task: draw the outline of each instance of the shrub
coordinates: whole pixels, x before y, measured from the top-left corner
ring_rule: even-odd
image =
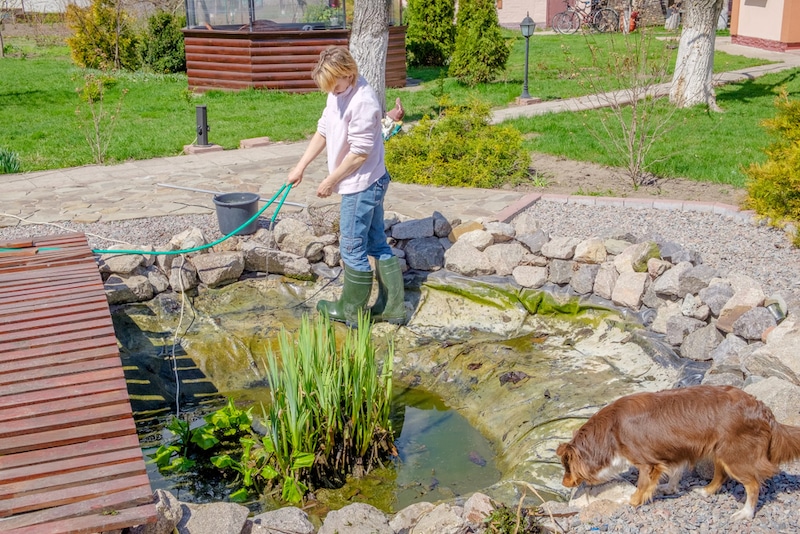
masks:
[[[502,37],[494,1],[490,0],[462,0],[459,4],[456,29],[455,46],[448,73],[463,83],[471,86],[493,80],[498,72],[502,71],[510,54],[510,47]]]
[[[0,174],[11,174],[20,172],[20,166],[19,157],[17,153],[7,149],[0,147]]]
[[[516,184],[529,175],[530,155],[523,148],[521,134],[512,127],[489,125],[490,111],[488,105],[476,102],[464,107],[449,107],[435,120],[426,115],[410,132],[397,134],[386,146],[386,162],[390,173],[396,181],[432,185],[492,188],[508,183]]]
[[[172,73],[185,72],[186,68],[184,37],[181,30],[185,25],[186,21],[185,16],[177,16],[169,12],[161,11],[151,16],[148,20],[148,26],[147,37],[144,54],[144,63],[154,71],[160,73]]]
[[[455,9],[454,0],[409,0],[405,13],[407,29],[406,34],[406,50],[408,63],[412,66],[443,66],[448,62],[453,51],[455,31],[454,19]]]
[[[768,159],[764,164],[752,164],[744,171],[749,179],[747,190],[746,205],[760,215],[768,217],[777,223],[788,221],[800,221],[800,100],[790,100],[784,87],[775,102],[777,110],[776,116],[763,122],[769,133],[774,137],[774,141],[765,149]],[[794,237],[794,244],[800,247],[800,232]]]
[[[68,27],[75,33],[66,39],[73,59],[80,67],[104,70],[115,69],[137,70],[141,62],[138,51],[138,39],[133,29],[131,19],[123,10],[119,0],[93,0],[92,4],[84,9],[74,4],[68,4],[66,14]]]

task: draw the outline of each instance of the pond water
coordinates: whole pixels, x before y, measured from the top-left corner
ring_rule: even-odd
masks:
[[[395,394],[391,419],[398,456],[390,467],[375,471],[364,484],[371,489],[363,489],[357,480],[336,491],[323,491],[326,509],[335,509],[355,501],[367,502],[387,512],[397,511],[411,504],[422,501],[435,502],[452,498],[478,491],[498,481],[501,475],[495,463],[495,454],[489,442],[460,415],[449,407],[437,395],[418,389],[405,389]],[[167,490],[183,502],[206,502],[225,499],[233,488],[214,471],[168,474],[160,473],[155,464],[147,463],[147,470],[153,489]],[[173,415],[152,417],[149,412],[136,412],[134,403],[134,410],[146,458],[157,450],[165,426]],[[269,393],[262,387],[236,395],[243,405],[269,400]],[[184,415],[199,423],[203,414],[222,407],[225,402],[220,399],[219,403],[208,403],[201,407],[190,408]],[[252,511],[259,512],[271,509],[275,503],[261,500],[248,503]],[[260,413],[260,408],[256,407],[254,413]]]

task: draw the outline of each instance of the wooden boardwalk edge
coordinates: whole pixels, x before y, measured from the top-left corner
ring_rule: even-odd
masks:
[[[76,534],[105,532],[156,522],[156,508],[135,426],[103,282],[85,235],[74,233],[0,243],[0,249],[14,249],[0,253],[0,532],[12,534]]]

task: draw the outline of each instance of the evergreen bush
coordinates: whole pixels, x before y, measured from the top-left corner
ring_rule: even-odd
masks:
[[[529,153],[522,146],[523,140],[519,131],[511,127],[489,124],[490,111],[488,105],[476,102],[463,107],[447,107],[437,120],[425,115],[411,131],[399,134],[386,144],[386,163],[392,178],[398,181],[428,185],[493,188],[507,184],[515,185],[528,176],[530,161]]]
[[[119,0],[94,0],[90,6],[83,8],[71,3],[67,5],[66,13],[67,25],[75,33],[66,39],[74,61],[81,67],[103,70],[118,69],[135,70],[142,64],[138,50],[139,40],[133,28],[133,22],[123,9]]]
[[[172,73],[185,72],[186,68],[184,37],[181,30],[186,24],[185,16],[177,16],[169,12],[159,11],[151,16],[148,20],[148,28],[144,54],[144,63],[157,73]]]
[[[453,51],[455,32],[454,18],[455,12],[454,0],[409,0],[408,5],[404,13],[407,27],[406,34],[406,45],[407,61],[410,66],[443,66],[447,64]]]
[[[784,87],[775,102],[777,113],[775,117],[764,121],[764,125],[775,140],[765,149],[767,161],[762,164],[752,164],[744,171],[748,178],[746,205],[760,215],[770,218],[774,222],[800,221],[800,100],[790,100]],[[800,247],[800,231],[794,237],[794,245]]]
[[[502,36],[494,0],[462,0],[459,4],[457,19],[455,45],[449,68],[449,74],[460,82],[469,86],[492,81],[504,68],[510,54],[510,48]]]

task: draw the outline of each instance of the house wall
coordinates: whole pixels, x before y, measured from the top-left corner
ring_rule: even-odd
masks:
[[[509,29],[519,31],[522,20],[529,14],[536,24],[536,31],[543,30],[546,26],[549,27],[549,21],[547,17],[547,0],[524,1],[522,0],[496,0],[498,17],[500,25]],[[560,12],[564,7],[563,0],[557,0],[561,7]]]
[[[731,30],[732,42],[743,45],[773,50],[784,51],[788,49],[800,49],[800,0],[736,0],[733,5],[731,17]]]

